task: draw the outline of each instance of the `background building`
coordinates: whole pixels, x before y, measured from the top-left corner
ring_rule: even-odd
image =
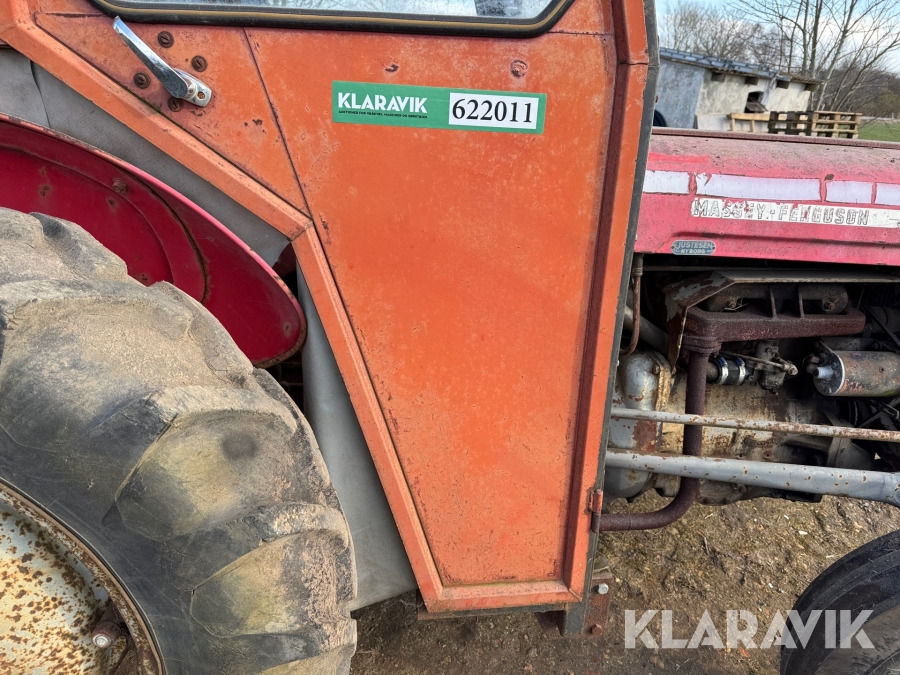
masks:
[[[661,47],[656,111],[665,120],[665,126],[714,130],[751,130],[751,121],[739,118],[745,113],[765,113],[769,111],[803,111],[807,109],[811,92],[818,86],[820,81],[776,72],[758,65],[706,56]],[[765,125],[756,122],[757,131],[765,131]]]

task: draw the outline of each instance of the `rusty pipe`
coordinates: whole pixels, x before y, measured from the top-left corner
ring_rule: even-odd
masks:
[[[680,481],[678,493],[664,508],[652,512],[617,514],[602,514],[598,521],[599,531],[622,531],[652,529],[664,527],[678,520],[695,502],[699,493],[699,479],[682,477]],[[709,353],[690,351],[686,387],[685,414],[690,415],[702,415],[705,408],[706,380],[706,367],[709,357]],[[702,455],[702,426],[686,426],[684,430],[683,447],[683,455],[698,457]]]
[[[712,416],[671,413],[660,411],[647,411],[624,408],[613,408],[610,413],[610,418],[621,419],[644,420],[659,423],[670,423],[688,425],[686,429],[705,426],[733,429],[740,429],[839,438],[847,438],[894,443],[900,443],[900,431],[896,431],[850,427],[843,427],[783,421],[737,419]]]
[[[646,317],[642,316],[639,321],[640,327],[640,332],[639,337],[643,342],[662,354],[668,353],[668,338],[665,332],[649,321]],[[624,328],[629,331],[633,329],[634,323],[634,314],[632,308],[626,305],[624,309]]]
[[[643,254],[638,253],[633,256],[631,275],[633,288],[633,317],[630,342],[627,348],[620,350],[620,356],[627,356],[633,353],[636,349],[639,338],[641,321],[641,307],[640,303],[641,287],[641,279],[643,272]]]

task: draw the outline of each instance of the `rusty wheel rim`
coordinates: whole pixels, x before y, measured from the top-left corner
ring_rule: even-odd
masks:
[[[87,546],[53,517],[9,486],[0,482],[0,672],[27,672],[36,675],[59,673],[109,675],[161,675],[160,662],[148,629],[130,598],[116,578]],[[120,636],[108,627],[124,624]]]

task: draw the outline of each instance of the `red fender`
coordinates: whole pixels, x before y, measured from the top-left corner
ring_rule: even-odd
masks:
[[[41,212],[78,223],[126,262],[130,276],[147,285],[166,280],[203,304],[223,325],[253,364],[264,367],[285,359],[299,349],[307,332],[304,316],[293,295],[271,268],[222,224],[174,190],[139,169],[63,134],[0,114],[0,206],[27,212]]]

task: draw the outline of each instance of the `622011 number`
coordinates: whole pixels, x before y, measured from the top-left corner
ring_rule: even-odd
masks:
[[[538,122],[542,115],[543,96],[531,95],[499,95],[450,92],[449,121],[450,126],[466,126],[518,130],[538,130]]]

